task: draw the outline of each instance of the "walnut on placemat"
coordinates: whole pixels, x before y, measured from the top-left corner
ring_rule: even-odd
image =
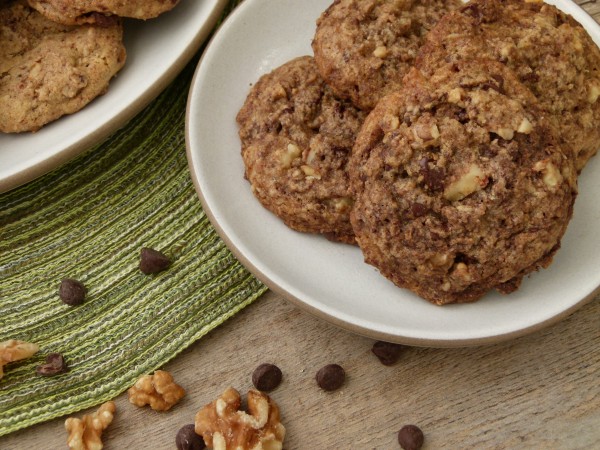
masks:
[[[185,390],[175,382],[171,374],[165,371],[158,370],[152,375],[143,375],[128,391],[129,401],[133,404],[141,407],[149,404],[154,411],[167,411],[178,402],[185,394]]]
[[[69,417],[65,422],[65,428],[69,434],[67,441],[68,447],[72,450],[100,450],[104,447],[101,438],[102,432],[109,426],[113,419],[116,408],[114,402],[110,401],[101,405],[97,412],[84,415],[82,419]]]
[[[23,341],[11,339],[0,343],[0,380],[4,374],[3,367],[9,363],[28,358],[34,354],[39,350],[39,346],[36,344],[30,343]]]
[[[280,420],[279,408],[273,400],[266,394],[254,389],[250,390],[247,395],[248,412],[240,411],[241,399],[239,392],[231,387],[224,391],[222,395],[214,401],[202,408],[195,416],[195,432],[202,436],[207,446],[215,450],[281,450],[285,434],[285,429]]]

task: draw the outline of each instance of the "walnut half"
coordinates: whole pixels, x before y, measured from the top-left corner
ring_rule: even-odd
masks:
[[[68,449],[75,450],[100,450],[104,447],[101,438],[102,432],[109,426],[113,419],[116,408],[114,402],[110,401],[101,405],[97,412],[88,415],[84,415],[82,419],[69,417],[65,422],[65,427],[69,435],[67,441]]]
[[[285,434],[285,428],[280,422],[279,408],[269,396],[257,390],[251,389],[247,394],[248,413],[240,411],[241,399],[239,392],[230,387],[216,400],[207,405],[196,414],[195,421],[195,432],[202,436],[207,446],[215,450],[281,450]]]
[[[28,358],[34,354],[39,350],[39,345],[12,339],[6,341],[0,342],[0,380],[4,374],[3,368],[5,364]]]
[[[152,375],[144,375],[127,391],[130,403],[141,407],[149,404],[154,411],[167,411],[178,402],[185,394],[185,390],[175,382],[171,374],[165,371],[158,370]]]

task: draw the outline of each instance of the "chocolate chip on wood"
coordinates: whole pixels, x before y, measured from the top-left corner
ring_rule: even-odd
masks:
[[[268,363],[263,363],[255,369],[252,375],[252,381],[255,387],[259,390],[268,392],[273,390],[281,384],[282,376],[282,372],[276,365]]]
[[[319,370],[316,375],[316,380],[318,385],[324,390],[329,391],[333,391],[339,389],[343,384],[345,380],[345,372],[343,368],[339,365],[335,364],[328,364]]]

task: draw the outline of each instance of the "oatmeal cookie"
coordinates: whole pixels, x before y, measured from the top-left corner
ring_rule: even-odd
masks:
[[[468,4],[444,17],[429,33],[415,63],[424,73],[430,73],[442,64],[474,55],[484,55],[503,63],[516,72],[519,78],[536,96],[543,110],[555,120],[561,131],[561,136],[575,152],[576,166],[579,172],[600,146],[600,51],[582,26],[570,16],[543,2],[516,0],[473,0]]]
[[[118,18],[113,18],[104,26],[66,26],[50,21],[32,9],[23,1],[14,1],[0,8],[0,115],[0,131],[8,133],[35,131],[44,125],[64,115],[78,111],[96,97],[106,91],[110,80],[125,63],[126,52],[122,42],[122,25]]]
[[[50,19],[57,22],[70,25],[83,24],[105,23],[107,16],[113,15],[138,19],[149,19],[154,18],[176,6],[179,0],[27,0],[31,6]]]
[[[318,74],[312,57],[304,56],[293,60],[265,75],[254,85],[237,117],[246,177],[251,184],[253,193],[264,206],[279,217],[290,227],[298,231],[324,234],[334,240],[350,243],[355,243],[349,219],[349,211],[353,202],[346,171],[348,160],[355,137],[366,115],[348,102],[337,99]]]
[[[351,218],[357,241],[367,261],[397,285],[409,289],[435,304],[476,301],[491,288],[506,293],[517,289],[523,276],[530,272],[549,265],[570,219],[576,194],[576,174],[573,161],[558,144],[557,131],[544,117],[534,96],[516,78],[511,70],[492,60],[465,60],[441,67],[428,78],[414,68],[407,74],[403,89],[382,99],[366,119],[357,139],[349,166],[349,172],[356,199]]]
[[[399,89],[403,77],[411,66],[427,31],[448,11],[456,8],[463,3],[458,0],[336,0],[318,19],[316,33],[312,45],[317,66],[322,76],[339,97],[349,99],[360,108],[370,110],[383,95]]]

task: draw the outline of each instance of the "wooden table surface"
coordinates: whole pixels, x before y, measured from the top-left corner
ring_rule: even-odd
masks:
[[[245,393],[251,386],[251,373],[262,362],[276,363],[284,373],[284,381],[271,395],[279,405],[287,432],[284,449],[398,449],[397,432],[403,424],[414,423],[421,427],[425,435],[425,449],[600,449],[600,296],[561,322],[530,335],[499,344],[463,349],[406,348],[399,362],[392,366],[383,366],[371,353],[372,339],[349,333],[312,316],[289,303],[273,292],[268,293],[164,366],[187,391],[186,397],[169,412],[161,413],[131,405],[124,394],[116,398],[117,412],[115,419],[104,435],[105,449],[174,449],[177,430],[184,424],[192,423],[196,412],[230,385]],[[67,449],[62,417],[0,438],[0,450]],[[318,388],[314,380],[317,369],[328,363],[338,363],[345,368],[348,380],[340,390],[328,394]],[[600,1],[582,5],[598,20],[600,16]],[[73,415],[80,417],[87,411]]]

